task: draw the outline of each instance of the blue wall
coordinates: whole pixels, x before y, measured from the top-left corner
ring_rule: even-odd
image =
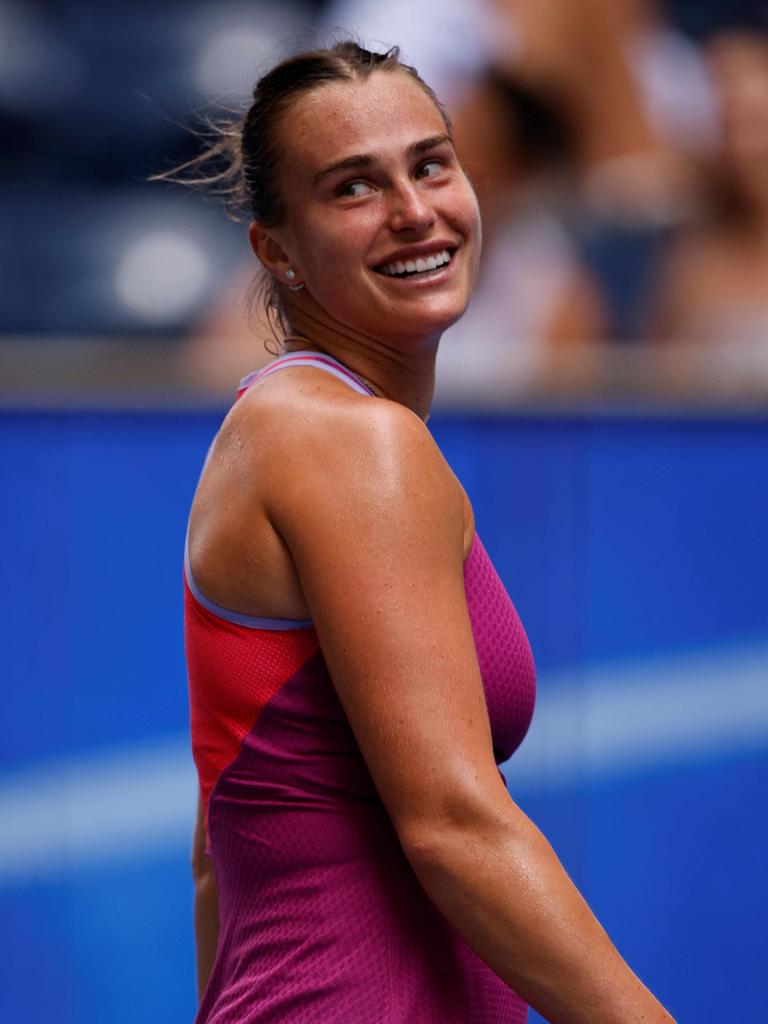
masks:
[[[768,951],[763,923],[768,912],[766,797],[768,774],[768,569],[768,419],[594,414],[566,416],[434,416],[433,431],[474,501],[478,528],[529,630],[540,674],[540,703],[530,737],[506,769],[512,793],[545,831],[627,959],[683,1022],[768,1020],[768,1002],[758,982]],[[0,840],[0,1020],[126,1024],[136,1019],[189,1022],[194,1012],[188,844],[195,790],[184,738],[187,709],[181,631],[181,558],[186,514],[204,453],[220,417],[198,412],[0,411],[0,509],[4,728],[0,734],[0,806],[5,833]]]

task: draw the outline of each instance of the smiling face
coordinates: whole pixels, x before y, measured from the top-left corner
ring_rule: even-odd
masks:
[[[412,344],[438,336],[464,312],[476,277],[480,244],[480,224],[476,198],[457,160],[442,114],[416,81],[403,71],[379,71],[360,81],[326,83],[298,99],[283,118],[282,129],[281,189],[287,213],[283,222],[275,228],[257,230],[252,240],[262,261],[281,282],[290,266],[306,288],[291,296],[292,303],[309,308],[315,302],[330,321],[344,331],[386,341]]]

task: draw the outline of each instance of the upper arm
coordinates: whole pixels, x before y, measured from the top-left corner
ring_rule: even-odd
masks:
[[[493,758],[490,728],[468,613],[463,579],[464,507],[462,491],[423,424],[408,411],[391,403],[366,401],[366,412],[335,419],[329,440],[303,446],[271,484],[270,517],[290,549],[332,679],[378,789],[402,838],[412,826],[465,814],[468,805],[498,798],[501,785]]]

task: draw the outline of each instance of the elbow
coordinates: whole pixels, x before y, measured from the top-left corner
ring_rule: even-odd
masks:
[[[417,829],[411,830],[401,838],[401,845],[408,860],[419,878],[426,884],[427,880],[445,877],[457,878],[470,869],[473,862],[484,857],[486,851],[498,847],[503,841],[494,831],[478,830],[456,824],[432,823],[425,822]]]
[[[411,829],[400,834],[401,846],[407,859],[421,883],[429,892],[431,880],[435,880],[445,874],[451,874],[451,867],[454,860],[457,843],[457,836],[449,831],[438,827],[431,827],[426,823],[417,829]]]
[[[504,800],[471,797],[447,800],[439,811],[415,817],[398,828],[401,844],[405,854],[417,874],[423,878],[438,874],[454,874],[467,870],[494,851],[513,844],[530,842],[537,830],[504,791]]]

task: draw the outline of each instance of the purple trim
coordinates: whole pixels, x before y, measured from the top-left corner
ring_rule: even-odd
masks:
[[[327,355],[309,351],[297,351],[278,357],[266,367],[253,372],[242,379],[239,385],[238,391],[242,392],[258,380],[286,366],[295,365],[315,367],[329,373],[348,384],[351,388],[361,394],[373,396],[374,392],[361,381],[346,367],[333,357]]]
[[[312,620],[283,619],[248,615],[223,607],[207,598],[199,588],[192,574],[189,559],[188,546],[185,542],[184,571],[190,591],[197,602],[205,609],[219,618],[234,624],[253,629],[259,629],[275,631],[284,631],[305,629],[314,627]]]
[[[237,391],[242,391],[248,388],[256,379],[262,375],[263,370],[257,370],[250,373],[240,380]]]

